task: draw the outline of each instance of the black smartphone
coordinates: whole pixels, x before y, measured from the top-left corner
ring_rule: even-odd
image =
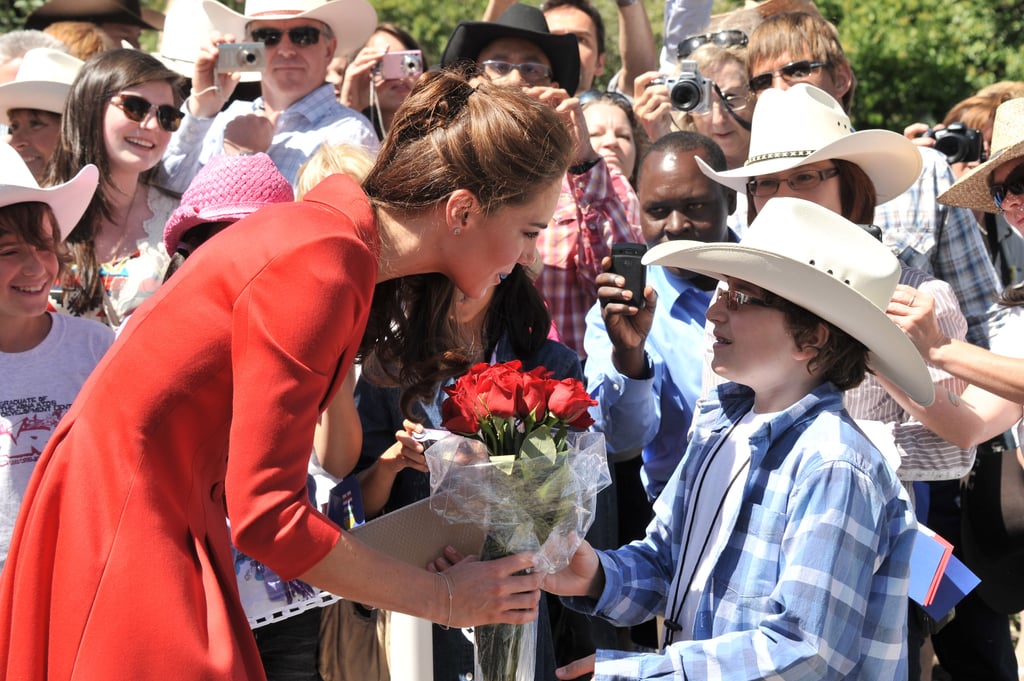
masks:
[[[615,301],[627,304],[641,309],[645,306],[644,291],[646,284],[646,269],[641,260],[647,249],[647,245],[640,243],[617,243],[612,245],[612,263],[611,272],[624,277],[626,281],[624,288],[632,292],[632,297],[629,301],[622,299]]]

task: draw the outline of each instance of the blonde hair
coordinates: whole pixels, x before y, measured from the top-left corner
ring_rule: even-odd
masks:
[[[81,21],[60,21],[52,24],[43,29],[45,33],[61,41],[67,48],[68,53],[83,61],[87,60],[95,54],[119,47],[107,34],[94,23]]]
[[[298,172],[295,189],[295,200],[301,200],[304,195],[328,176],[334,174],[345,174],[361,184],[373,166],[374,160],[370,153],[362,147],[344,143],[330,144],[324,143],[303,163]]]

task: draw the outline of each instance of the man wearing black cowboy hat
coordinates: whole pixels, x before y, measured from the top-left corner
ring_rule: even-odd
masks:
[[[65,21],[95,22],[119,47],[124,40],[136,49],[140,48],[139,40],[142,30],[162,30],[164,16],[159,12],[145,8],[141,8],[139,0],[48,0],[28,16],[24,28],[41,30],[53,23]]]
[[[543,13],[537,8],[518,3],[511,6],[494,22],[464,21],[456,25],[440,61],[443,68],[469,64],[494,83],[525,88],[528,93],[556,108],[576,135],[577,155],[562,186],[560,199],[548,228],[542,231],[537,244],[542,268],[535,283],[547,302],[562,341],[584,358],[583,342],[586,313],[596,300],[595,277],[601,273],[601,259],[610,255],[612,243],[641,241],[638,202],[626,179],[616,170],[611,170],[593,149],[579,102],[572,97],[579,83],[580,61],[576,36],[551,34]]]

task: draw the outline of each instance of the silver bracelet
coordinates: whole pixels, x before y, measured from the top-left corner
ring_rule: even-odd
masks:
[[[444,572],[438,572],[437,574],[443,579],[447,589],[449,609],[447,623],[446,625],[440,625],[445,631],[450,629],[453,612],[453,593],[452,586],[448,577]]]

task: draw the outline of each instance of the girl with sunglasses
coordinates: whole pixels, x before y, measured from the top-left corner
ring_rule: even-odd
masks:
[[[54,296],[56,305],[70,314],[98,319],[115,328],[144,300],[159,287],[170,259],[162,240],[163,226],[179,201],[151,184],[154,171],[181,120],[180,76],[153,57],[137,50],[120,49],[101,53],[87,61],[72,84],[65,107],[57,147],[46,170],[45,185],[55,185],[69,180],[88,162],[100,168],[100,185],[88,208],[67,239],[74,256],[72,275],[61,280]]]

